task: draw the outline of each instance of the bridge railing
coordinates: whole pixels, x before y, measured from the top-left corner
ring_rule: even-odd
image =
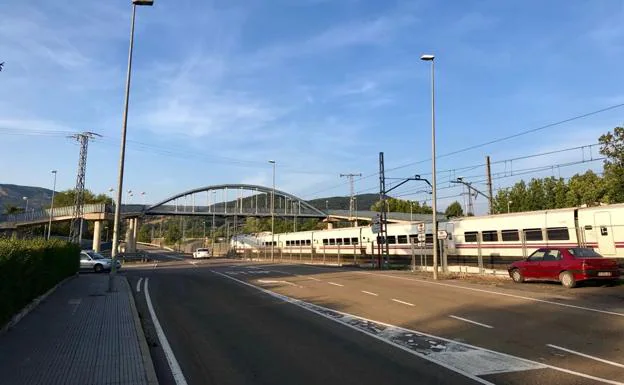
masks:
[[[72,216],[74,211],[74,206],[67,206],[63,207],[56,207],[52,209],[45,209],[35,210],[23,213],[0,215],[0,222],[30,222],[48,218],[68,217]],[[97,203],[93,204],[86,204],[82,207],[85,214],[94,213],[112,212],[111,206],[104,203]]]

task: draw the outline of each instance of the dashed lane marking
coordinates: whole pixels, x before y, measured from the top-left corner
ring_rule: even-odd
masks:
[[[378,294],[371,292],[363,290],[360,292],[373,296],[378,296]]]
[[[392,298],[391,300],[395,302],[410,306],[414,307],[415,305],[411,303],[403,301],[398,299]]]
[[[141,283],[143,279],[143,277],[140,277],[138,281],[137,280],[136,288],[136,292],[139,293],[141,292]]]
[[[464,318],[453,315],[448,316],[457,320],[458,320],[473,324],[487,328],[492,328],[494,327],[483,323],[478,322]]]
[[[328,282],[328,284],[340,287],[344,287],[344,285],[333,282]]]

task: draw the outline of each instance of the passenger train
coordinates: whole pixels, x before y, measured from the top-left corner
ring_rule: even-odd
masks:
[[[438,222],[439,230],[446,230],[448,237],[442,244],[450,262],[473,264],[480,255],[491,264],[505,263],[525,257],[538,248],[551,246],[592,247],[604,256],[624,258],[624,203],[591,207],[583,207],[459,218]],[[372,255],[377,253],[378,241],[370,226],[274,234],[274,246],[291,254],[303,253],[352,254]],[[390,255],[413,255],[415,247],[419,254],[431,255],[432,251],[433,236],[431,223],[424,224],[425,244],[417,242],[419,228],[423,227],[422,223],[413,222],[402,224],[388,224],[388,242]],[[237,236],[231,241],[236,248],[260,250],[271,246],[271,233]]]

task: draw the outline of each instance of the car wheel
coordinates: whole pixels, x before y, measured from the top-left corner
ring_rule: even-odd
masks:
[[[100,264],[96,264],[94,267],[94,272],[99,273],[103,270],[103,266]]]
[[[563,286],[567,288],[571,288],[575,287],[577,282],[576,281],[572,273],[568,271],[563,271],[565,272],[560,273],[559,278]]]
[[[514,282],[519,283],[523,283],[524,281],[524,277],[520,271],[519,269],[513,269],[511,273],[511,277]]]

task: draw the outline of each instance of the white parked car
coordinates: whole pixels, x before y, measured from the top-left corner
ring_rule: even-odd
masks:
[[[210,249],[208,248],[199,248],[193,253],[193,257],[194,259],[201,258],[210,258],[211,256]]]

